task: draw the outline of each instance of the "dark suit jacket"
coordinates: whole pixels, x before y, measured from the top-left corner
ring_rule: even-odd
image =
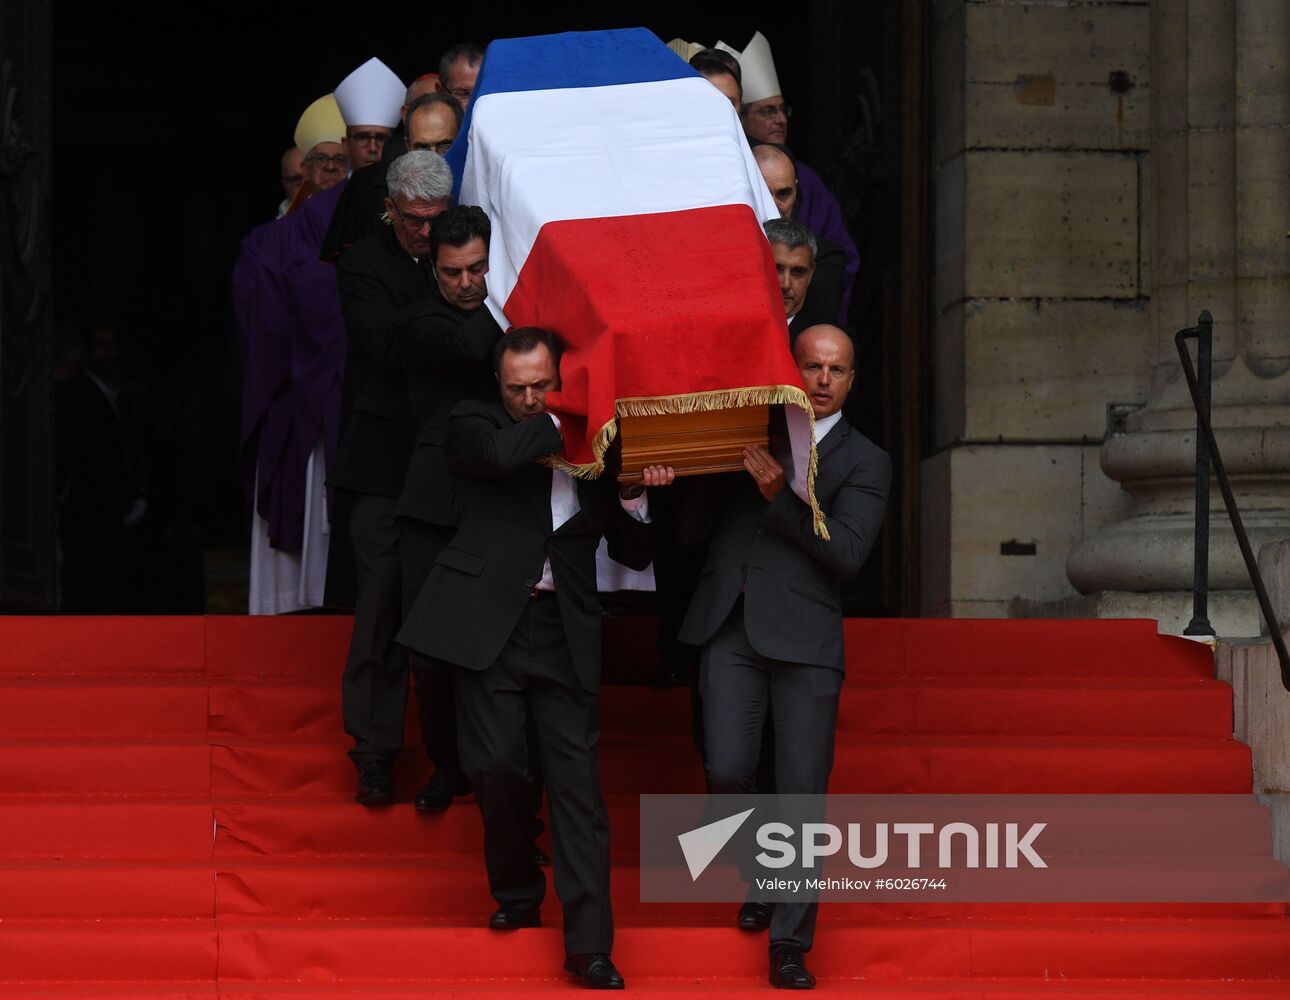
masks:
[[[334,262],[350,248],[384,228],[381,218],[385,211],[384,200],[388,193],[386,178],[389,165],[407,150],[404,136],[396,135],[384,144],[381,158],[378,162],[359,169],[351,175],[335,207],[319,256],[322,261]]]
[[[503,333],[486,306],[467,313],[453,306],[436,294],[436,298],[406,312],[394,334],[406,376],[410,406],[416,422],[415,444],[395,514],[436,525],[451,525],[456,521],[450,498],[449,474],[444,451],[449,415],[457,403],[465,399],[494,400],[499,390],[489,364],[492,347]]]
[[[814,534],[811,509],[786,486],[771,504],[764,500],[751,478],[742,472],[725,478],[726,493],[717,517],[707,562],[678,638],[695,645],[706,645],[728,618],[742,590],[744,597],[744,620],[750,644],[764,657],[844,670],[841,594],[843,581],[859,572],[883,523],[892,467],[887,454],[841,419],[818,446],[818,469],[815,485],[816,498],[825,514],[830,540],[825,542]]]
[[[437,294],[429,268],[413,260],[398,243],[392,228],[386,226],[383,231],[358,243],[342,256],[338,265],[339,292],[349,342],[345,377],[342,437],[333,467],[328,470],[328,485],[354,492],[396,498],[400,496],[412,448],[414,425],[407,395],[406,379],[398,357],[394,330],[404,308],[420,305]]]
[[[500,402],[464,401],[453,410],[448,430],[447,459],[452,475],[452,499],[459,526],[451,543],[441,552],[396,641],[418,653],[474,670],[484,670],[496,661],[522,615],[549,557],[566,639],[580,686],[593,692],[599,689],[601,607],[596,586],[595,554],[601,537],[608,537],[612,558],[642,570],[652,558],[653,527],[635,521],[620,507],[615,476],[608,471],[597,480],[575,480],[582,510],[553,533],[550,501],[552,472],[536,460],[562,450],[561,438],[553,422],[544,415],[513,422]]]

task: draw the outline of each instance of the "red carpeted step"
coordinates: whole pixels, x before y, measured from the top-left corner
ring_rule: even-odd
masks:
[[[411,747],[399,762],[400,804],[373,812],[351,803],[354,776],[339,723],[337,682],[353,620],[340,615],[278,619],[5,619],[0,625],[0,818],[0,990],[69,995],[213,995],[217,960],[229,995],[390,994],[476,995],[493,987],[520,995],[581,995],[560,972],[559,904],[549,899],[546,929],[501,937],[480,926],[492,907],[479,861],[482,834],[477,808],[467,800],[432,818],[415,815],[407,800],[428,769]],[[1250,791],[1249,753],[1230,739],[1230,690],[1212,681],[1212,658],[1203,647],[1159,636],[1150,622],[888,622],[847,622],[849,677],[844,690],[833,791],[1082,792]],[[1290,996],[1290,955],[1285,907],[1278,904],[965,905],[924,903],[825,905],[813,964],[823,991],[916,997],[1038,996],[1058,982],[1063,995],[1125,999],[1170,996]],[[609,686],[604,694],[602,763],[614,837],[617,959],[633,989],[677,995],[765,992],[765,936],[740,934],[728,926],[734,905],[678,906],[639,903],[636,868],[639,791],[700,790],[698,759],[688,742],[689,693]],[[654,663],[652,618],[606,621],[606,663],[645,677]],[[1264,827],[1249,845],[1273,872]]]
[[[8,677],[201,675],[205,670],[205,619],[198,617],[15,616],[0,619],[0,676]]]
[[[1022,677],[1066,679],[1089,677],[1212,678],[1212,653],[1202,644],[1158,634],[1154,620],[1116,620],[1100,621],[1017,619],[985,622],[971,619],[845,619],[848,675],[892,678],[917,677]]]
[[[262,683],[230,682],[213,684],[209,690],[209,726],[212,735],[266,737],[284,736],[313,737],[339,736],[344,732],[340,700],[340,687],[338,678],[331,682]]]
[[[871,984],[859,979],[825,978],[818,981],[816,993],[862,996],[870,1000],[1052,1000],[1055,990],[1029,990],[1017,982],[998,982],[985,986],[977,985],[929,984],[925,987],[893,988],[891,984]],[[1161,1000],[1165,997],[1182,997],[1188,1000],[1232,1000],[1236,998],[1285,996],[1285,984],[1211,984],[1198,990],[1176,984],[1155,984],[1115,980],[1089,990],[1061,987],[1058,995],[1069,1000]],[[682,979],[631,975],[626,987],[634,993],[683,998],[766,996],[767,985],[761,970],[738,977],[710,977]],[[569,1000],[586,997],[586,991],[575,986],[568,977],[541,980],[531,975],[498,986],[497,990],[511,1000],[560,997]],[[361,996],[366,1000],[471,1000],[480,995],[478,990],[445,988],[422,992],[417,990],[382,991],[379,987],[340,992],[340,995]],[[292,990],[280,992],[236,992],[225,989],[222,994],[245,1000],[320,1000],[337,996],[337,992],[315,993]]]
[[[206,674],[215,677],[338,677],[353,624],[349,615],[282,616],[278,617],[97,617],[63,618],[7,616],[0,660],[0,676]],[[967,620],[846,619],[849,673],[859,676],[981,676],[1115,677],[1140,674],[1144,661],[1151,664],[1150,677],[1212,677],[1212,659],[1204,646],[1156,634],[1153,621],[1004,620],[987,622]],[[607,618],[604,626],[606,658],[617,663],[654,663],[655,618]]]
[[[898,734],[942,735],[961,734],[1024,736],[1208,736],[1232,732],[1231,687],[1214,680],[1169,680],[1151,684],[1109,680],[1031,683],[946,679],[914,683],[853,677],[843,686],[837,731],[843,736]],[[611,734],[688,735],[692,723],[689,688],[661,690],[610,684],[602,689],[602,730]]]
[[[211,918],[215,913],[215,884],[209,860],[167,865],[154,861],[87,864],[62,862],[55,865],[26,865],[0,864],[0,915],[5,920],[36,919],[72,921],[159,918]]]
[[[215,857],[224,863],[261,858],[320,857],[338,858],[372,856],[384,859],[458,857],[466,850],[476,851],[482,840],[482,825],[477,807],[472,802],[459,800],[453,807],[427,817],[414,812],[409,799],[384,809],[369,809],[344,800],[312,801],[284,800],[215,805]],[[639,822],[639,799],[608,798],[611,830],[618,821],[624,830]]]
[[[373,859],[328,862],[250,861],[217,869],[217,916],[235,920],[398,920],[437,925],[480,926],[495,907],[479,859],[481,847],[476,845],[474,854],[451,860],[409,860],[398,863]],[[820,910],[821,926],[909,920],[1012,921],[1139,919],[1147,918],[1281,920],[1285,915],[1285,904],[1257,903],[1018,904],[957,904],[923,901],[898,903],[825,903]],[[631,864],[614,866],[611,876],[615,921],[619,928],[648,926],[699,927],[733,927],[737,903],[667,904],[640,902],[640,870]],[[1284,868],[1271,859],[1230,867],[1229,885],[1259,885],[1270,876],[1284,879]],[[560,909],[548,873],[548,893],[543,912],[551,926],[558,926]]]
[[[58,742],[33,740],[20,742],[0,741],[0,788],[6,797],[26,794],[96,796],[125,795],[151,797],[204,797],[210,795],[211,751],[205,741],[184,743]]]
[[[64,859],[195,859],[212,857],[214,840],[214,811],[208,803],[167,803],[136,801],[103,801],[81,802],[19,800],[0,803],[0,858],[5,861],[38,860],[58,862]]]
[[[877,682],[845,689],[839,719],[839,734],[902,733],[934,735],[973,734],[984,736],[1178,737],[1226,735],[1232,731],[1231,687],[1211,679],[1129,683],[1114,680],[1029,683],[963,680],[925,681],[917,685]]]
[[[1173,680],[1148,684],[1108,680],[1034,684],[966,679],[910,682],[852,679],[843,688],[839,717],[839,735],[926,734],[1138,736],[1200,736],[1231,731],[1231,688],[1217,681]],[[241,683],[215,683],[210,689],[210,732],[230,736],[338,736],[343,730],[336,683]],[[607,684],[602,690],[602,727],[605,734],[655,737],[660,734],[688,735],[692,723],[689,688],[659,689]],[[416,722],[409,714],[408,743],[417,741]]]
[[[1055,995],[1071,1000],[1160,1000],[1169,996],[1192,1000],[1232,1000],[1249,997],[1285,997],[1286,984],[1274,982],[1192,983],[1107,980],[1036,990],[1017,980],[994,980],[987,984],[956,981],[925,982],[920,986],[897,987],[888,982],[870,983],[856,978],[823,978],[818,982],[816,993],[862,996],[870,1000],[1050,1000]],[[421,988],[342,985],[329,990],[308,990],[286,985],[279,990],[227,985],[203,988],[195,985],[183,992],[134,988],[112,991],[42,991],[38,993],[0,991],[11,1000],[46,1000],[73,996],[80,1000],[119,1000],[123,997],[145,997],[149,1000],[196,1000],[217,994],[244,1000],[331,1000],[338,996],[377,1000],[473,1000],[481,994],[477,987],[431,986]],[[688,998],[765,996],[768,988],[761,969],[738,976],[677,978],[631,974],[626,986],[633,992],[673,998]],[[511,1000],[526,1000],[530,998],[584,1000],[588,994],[563,974],[531,975],[497,983],[495,990]]]
[[[73,997],[77,1000],[122,1000],[126,998],[137,1000],[208,1000],[221,994],[216,982],[205,983],[175,984],[170,988],[136,984],[115,989],[101,987],[98,983],[90,991],[82,987],[67,990],[57,988],[43,989],[38,992],[28,992],[24,989],[9,989],[0,981],[0,994],[8,1000],[54,1000]]]
[[[344,739],[270,742],[232,742],[211,747],[211,792],[218,800],[272,795],[300,798],[352,798],[356,773],[345,752],[350,743]],[[601,744],[601,783],[605,792],[633,790],[638,792],[657,791],[702,792],[703,786],[701,767],[697,754],[687,743],[657,744],[651,752],[651,759],[640,760],[641,745]],[[648,780],[642,779],[642,771],[654,772]]]
[[[59,921],[44,922],[6,921],[0,933],[0,989],[9,984],[29,989],[37,984],[89,983],[100,989],[106,984],[154,984],[158,986],[197,982],[213,982],[217,973],[218,955],[217,934],[213,919],[161,921],[122,921],[111,924]]]
[[[206,618],[205,649],[208,675],[214,678],[302,677],[334,680],[338,690],[353,625],[351,615],[288,615],[273,617],[239,616],[213,616]]]
[[[1216,681],[1160,684],[1153,686],[1108,683],[1035,686],[964,680],[928,682],[918,685],[867,680],[849,682],[843,691],[839,719],[839,735],[914,734],[1181,736],[1231,731],[1231,688]],[[158,685],[137,682],[87,685],[42,681],[0,684],[0,739],[75,733],[80,738],[177,737],[232,736],[339,736],[343,730],[336,684],[231,682]],[[689,734],[691,706],[688,688],[660,690],[610,685],[602,689],[603,730],[615,734]],[[409,727],[409,742],[416,742],[415,721]]]
[[[840,742],[830,791],[839,793],[1086,794],[1250,793],[1250,749],[1236,741],[1181,739],[1172,741],[1056,739],[1046,741],[979,737],[958,739],[926,737],[912,741],[880,738]]]
[[[936,793],[940,794],[1145,793],[1248,793],[1251,787],[1249,748],[1233,740],[1200,739],[1154,740],[1055,738],[1049,740],[994,737],[892,737],[838,739],[830,792],[877,794]],[[601,746],[602,785],[607,790],[647,793],[704,791],[694,751],[685,739],[636,744],[605,741]]]
[[[1184,980],[1231,978],[1234,966],[1249,980],[1290,979],[1290,925],[1283,921],[1252,922],[1243,920],[1137,921],[1130,924],[1051,921],[1040,924],[875,923],[822,929],[811,956],[816,974],[891,981],[957,978],[1031,978],[1050,981],[1117,978]],[[491,930],[367,923],[345,925],[335,921],[284,926],[249,926],[243,929],[221,921],[220,964],[222,981],[263,984],[290,981],[306,985],[350,980],[371,983],[479,980],[518,977],[558,968],[563,952],[559,928],[548,927],[517,932],[500,941]],[[624,928],[615,936],[614,959],[625,975],[663,968],[672,976],[735,975],[765,966],[766,938],[730,928]]]
[[[163,737],[205,738],[208,718],[208,689],[204,682],[195,679],[185,684],[157,683],[139,680],[111,683],[88,683],[69,678],[60,680],[14,681],[0,684],[0,739],[65,737],[155,739]]]
[[[1233,793],[1250,791],[1249,748],[1233,740],[1184,738],[1171,740],[1123,739],[883,736],[838,739],[830,790],[836,793]],[[344,754],[344,739],[255,743],[231,742],[211,749],[211,791],[218,799],[268,795],[327,798],[352,796],[355,773]],[[601,785],[606,792],[699,793],[704,790],[701,763],[687,737],[661,737],[649,742],[624,742],[607,735],[600,745]]]

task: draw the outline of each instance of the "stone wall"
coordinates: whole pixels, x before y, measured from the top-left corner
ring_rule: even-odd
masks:
[[[1151,386],[1147,406],[1126,419],[1128,434],[1107,440],[1100,457],[1101,468],[1124,487],[1129,513],[1082,539],[1067,561],[1068,576],[1099,615],[1131,604],[1172,632],[1184,628],[1190,617],[1194,540],[1196,415],[1182,377],[1173,339],[1177,330],[1193,326],[1202,308],[1212,313],[1214,344],[1212,420],[1222,459],[1253,548],[1290,537],[1290,242],[1285,237],[1290,198],[1290,9],[1286,0],[1153,0],[1151,7],[1151,157],[1154,169],[1148,172],[1153,251],[1149,287],[1153,334]],[[1218,490],[1212,490],[1208,620],[1220,637],[1259,634],[1258,607]]]
[[[1027,4],[997,0],[933,0],[932,83],[933,92],[934,302],[931,456],[924,461],[922,594],[924,614],[998,616],[1018,612],[1023,602],[1057,602],[1077,596],[1066,577],[1066,556],[1080,538],[1125,515],[1125,494],[1099,469],[1098,449],[1108,430],[1108,404],[1143,404],[1150,388],[1152,351],[1149,303],[1148,156],[1150,129],[1150,4],[1143,2],[1068,2]]]

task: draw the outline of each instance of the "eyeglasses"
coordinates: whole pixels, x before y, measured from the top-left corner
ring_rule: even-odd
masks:
[[[449,139],[433,143],[422,142],[413,144],[412,147],[415,150],[433,151],[441,155],[445,154],[451,147],[454,140]]]
[[[343,154],[338,154],[329,156],[324,154],[312,154],[305,158],[304,162],[310,164],[329,165],[338,169],[343,170],[347,169],[349,164],[349,157]]]
[[[281,181],[285,184],[300,184],[303,180],[303,175],[299,174],[286,174],[281,176]]]
[[[770,120],[782,114],[786,119],[791,117],[792,110],[786,103],[754,109],[750,109],[752,113],[765,120]]]
[[[391,204],[395,214],[401,221],[405,227],[414,232],[419,232],[423,226],[432,226],[437,214],[433,216],[423,216],[410,214],[406,214],[400,210],[398,206],[391,199]]]
[[[364,145],[374,143],[379,146],[383,146],[390,137],[387,133],[365,132],[355,132],[348,135],[348,139],[352,143],[360,144]]]

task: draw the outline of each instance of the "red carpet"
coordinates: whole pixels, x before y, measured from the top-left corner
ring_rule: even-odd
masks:
[[[560,974],[559,906],[549,898],[544,928],[501,937],[482,926],[492,907],[481,866],[479,817],[468,801],[430,819],[416,816],[407,801],[424,776],[423,763],[409,752],[399,768],[402,805],[374,813],[351,803],[353,776],[339,719],[339,676],[350,625],[348,618],[10,618],[0,621],[0,988],[4,996],[313,998],[341,994],[364,997],[581,995]],[[1145,622],[849,621],[849,678],[844,692],[832,789],[841,792],[1250,792],[1250,752],[1231,738],[1231,690],[1213,680],[1209,653],[1194,644],[1161,637]],[[913,904],[824,905],[812,966],[823,990],[902,1000],[1061,997],[1104,1000],[1290,996],[1290,919],[1274,904]],[[614,831],[615,958],[632,988],[676,996],[765,994],[765,939],[732,928],[733,905],[668,906],[638,902],[637,793],[701,789],[700,767],[688,741],[688,693],[621,684],[604,691],[602,773]],[[651,620],[613,620],[606,652],[615,676],[644,677],[650,668]],[[1247,845],[1254,856],[1270,850],[1261,836]]]

